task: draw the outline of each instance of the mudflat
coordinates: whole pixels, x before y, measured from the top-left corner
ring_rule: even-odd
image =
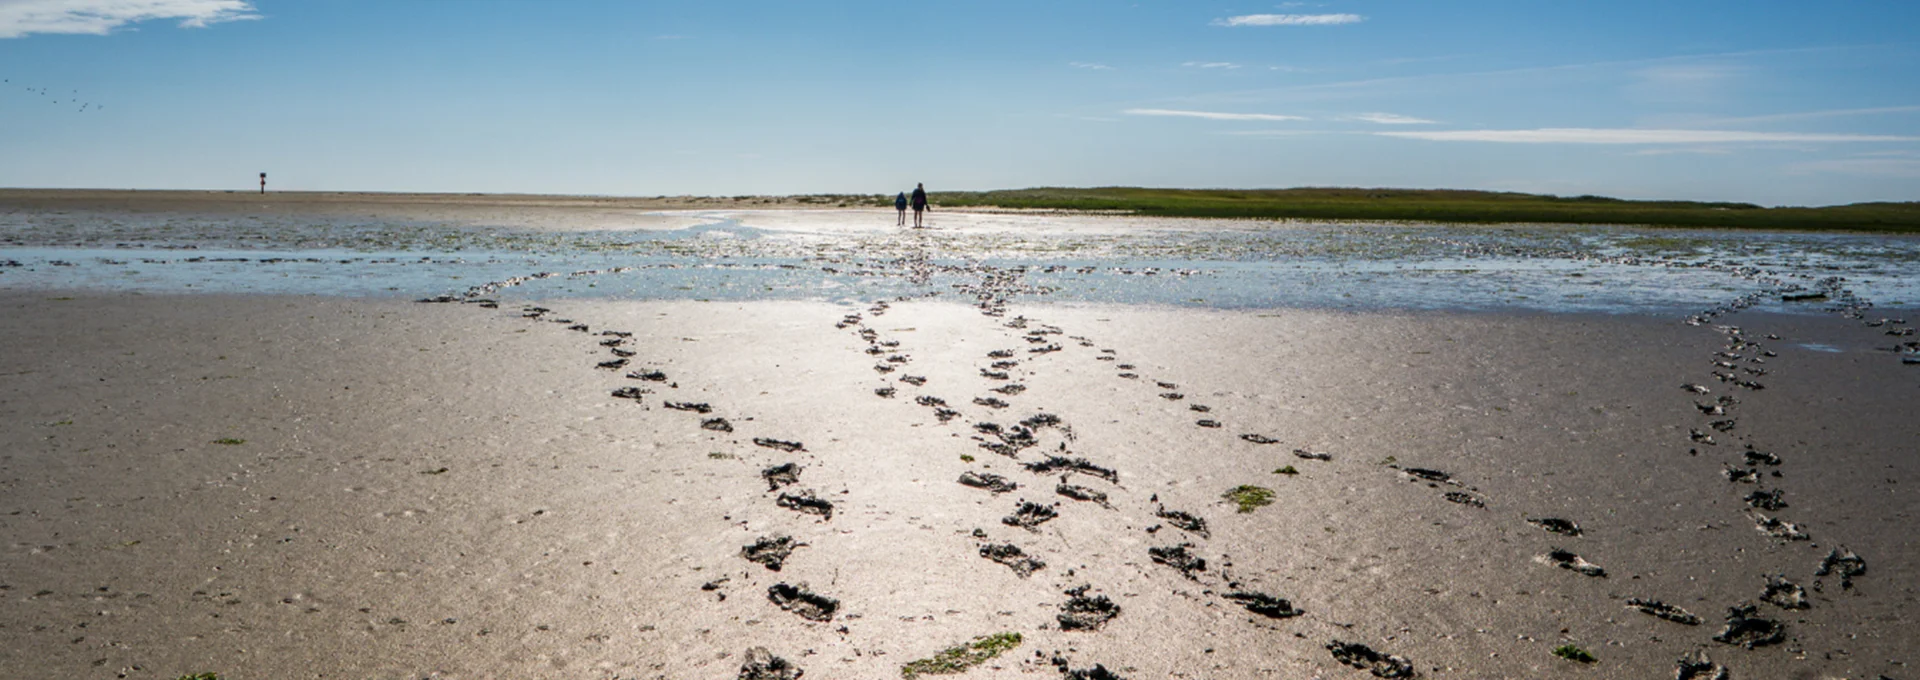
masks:
[[[417,302],[296,296],[153,295],[13,290],[0,300],[0,666],[21,677],[422,678],[679,678],[900,676],[903,666],[986,635],[1019,633],[1018,645],[965,671],[968,677],[1713,677],[1912,677],[1918,511],[1920,366],[1902,365],[1880,327],[1844,317],[1733,312],[1691,326],[1668,316],[1236,310],[1036,303],[552,300]]]

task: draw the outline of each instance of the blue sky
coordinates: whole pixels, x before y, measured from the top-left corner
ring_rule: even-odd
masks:
[[[1920,198],[1920,2],[1897,0],[1819,3],[1730,0],[1571,2],[1471,0],[1279,2],[1012,0],[629,2],[391,0],[0,0],[0,187],[248,189],[265,170],[279,189],[610,194],[891,193],[924,181],[932,190],[1121,185],[1188,187],[1391,186],[1807,204]]]

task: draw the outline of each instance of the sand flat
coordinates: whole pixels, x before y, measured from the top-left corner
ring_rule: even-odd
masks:
[[[1755,316],[1743,332],[1775,350],[1765,391],[1725,388],[1709,374],[1725,332],[1643,317],[1180,310],[1113,306],[1021,306],[1027,329],[949,302],[895,303],[882,312],[822,303],[551,301],[540,320],[506,307],[265,296],[14,295],[5,296],[0,391],[6,504],[0,661],[30,677],[159,677],[217,670],[225,677],[734,677],[747,647],[763,646],[820,677],[896,677],[899,665],[982,634],[1019,631],[1026,643],[971,677],[1056,677],[1055,653],[1076,669],[1101,664],[1128,677],[1363,677],[1323,649],[1336,637],[1407,658],[1431,677],[1667,676],[1680,656],[1702,648],[1738,676],[1899,674],[1911,648],[1915,547],[1896,530],[1917,508],[1898,488],[1914,479],[1913,373],[1871,352],[1874,337],[1835,319]],[[1749,651],[1711,641],[1726,607],[1755,600],[1774,573],[1808,586],[1811,610],[1761,609],[1789,626],[1787,643]],[[1779,541],[1756,532],[1743,493],[1780,487],[1812,541]],[[1108,507],[1056,495],[1061,476],[1022,469],[1058,449],[1118,472],[1118,484],[1082,472],[1065,480],[1107,494]],[[780,508],[759,470],[786,461],[803,465],[798,485],[835,504],[832,520]],[[1707,422],[1682,382],[1739,395],[1738,427],[1710,448],[1688,439]],[[1061,632],[1055,619],[1068,589],[1086,583],[1122,611],[1096,632]],[[1009,426],[1040,412],[1061,418],[1015,460],[980,447],[980,422]],[[772,605],[765,594],[776,583],[802,584],[840,603],[833,620],[814,623]],[[1734,485],[1720,471],[1740,456],[1736,434],[1780,455],[1782,477]],[[1829,549],[1844,544],[1870,560],[1850,590],[1812,573]],[[802,541],[779,573],[739,558],[740,546],[776,534]],[[1285,597],[1305,614],[1268,620],[1220,597],[1239,588]],[[1027,579],[976,554],[983,543],[1013,543],[1048,565]],[[1685,627],[1624,608],[1626,597],[1661,598],[1707,620]],[[1022,499],[1058,506],[1059,517],[1030,532],[1000,523]],[[1148,549],[1183,544],[1209,564],[1190,578],[1149,558]],[[1275,489],[1274,504],[1240,515],[1219,494],[1244,483]],[[1594,579],[1540,561],[1551,548],[1571,549],[1609,572]],[[630,366],[606,371],[603,329],[632,332]],[[965,470],[1002,474],[1022,488],[998,495],[954,481]],[[1162,505],[1206,518],[1208,535],[1187,534],[1153,515]],[[1550,535],[1524,520],[1548,516],[1578,521],[1582,537]],[[1549,654],[1570,642],[1602,659],[1591,671]],[[995,350],[1014,350],[1006,381],[984,376]],[[1400,468],[1444,470],[1459,486],[1416,479]],[[919,397],[940,397],[957,415],[943,424]],[[755,437],[802,442],[792,453],[753,444]],[[623,378],[638,367],[662,370],[667,383]],[[896,346],[870,356],[861,328]],[[665,408],[666,401],[708,403],[706,415]],[[653,390],[636,402],[609,395],[629,385]],[[728,418],[733,433],[700,428],[710,417]],[[1799,343],[1840,344],[1841,353],[1807,351]],[[1295,448],[1332,454],[1330,462],[1296,457]]]

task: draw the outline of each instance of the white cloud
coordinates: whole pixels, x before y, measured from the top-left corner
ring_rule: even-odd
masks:
[[[1365,113],[1352,116],[1348,119],[1386,125],[1403,125],[1434,124],[1438,121],[1388,113],[1379,113]]]
[[[1102,63],[1082,62],[1069,62],[1070,67],[1093,70],[1110,70],[1113,68]]]
[[[1218,69],[1238,69],[1243,66],[1230,62],[1206,62],[1190,61],[1182,63],[1182,66],[1197,68]]]
[[[249,0],[0,0],[0,39],[21,37],[33,34],[76,34],[105,35],[124,25],[153,20],[178,20],[182,28],[201,28],[217,23],[261,18]]]
[[[1310,120],[1306,117],[1274,114],[1216,112],[1181,110],[1155,109],[1128,109],[1121,112],[1124,114],[1140,116],[1186,117],[1214,120],[1249,121],[1299,121]]]
[[[1762,132],[1716,130],[1651,129],[1541,128],[1516,130],[1473,130],[1378,132],[1374,135],[1437,141],[1464,141],[1508,143],[1609,144],[1684,144],[1834,142],[1905,142],[1920,141],[1920,137],[1826,133]]]
[[[1237,16],[1215,20],[1213,24],[1219,26],[1237,27],[1248,26],[1278,26],[1331,25],[1363,22],[1367,18],[1359,14],[1258,14]]]

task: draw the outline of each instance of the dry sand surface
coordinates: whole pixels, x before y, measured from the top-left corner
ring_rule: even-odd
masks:
[[[1100,667],[1126,678],[1364,678],[1327,649],[1336,640],[1400,657],[1425,678],[1675,677],[1676,660],[1702,650],[1738,678],[1916,678],[1916,498],[1919,370],[1871,349],[1886,340],[1838,318],[1731,315],[1740,332],[1642,317],[1219,311],[1020,305],[998,319],[957,303],[917,302],[862,308],[803,302],[748,303],[556,301],[530,319],[518,307],[315,298],[11,294],[0,302],[0,676],[27,678],[163,678],[212,671],[224,678],[737,678],[750,648],[762,646],[816,678],[899,678],[901,665],[982,635],[1017,631],[1024,642],[964,677],[1048,677]],[[1783,641],[1750,649],[1714,641],[1730,606],[1785,625]],[[1062,630],[1062,608],[1078,585],[1119,609],[1095,630]],[[838,601],[812,621],[769,601],[781,583]],[[778,572],[742,558],[742,546],[783,535],[798,543]],[[981,556],[982,546],[1012,544],[1045,566],[1027,576]],[[1701,618],[1687,626],[1627,608],[1628,598],[1658,599]],[[1832,550],[1852,550],[1868,567],[1851,579],[1815,573]],[[1273,489],[1272,503],[1241,514],[1221,494],[1244,484]],[[1761,601],[1773,574],[1804,588],[1805,609]],[[1059,515],[1029,530],[1002,523],[1025,499]],[[1774,538],[1756,528],[1755,513],[1788,519],[1810,539]],[[999,474],[1019,488],[1000,494],[956,482],[966,472]],[[1556,566],[1544,557],[1559,548],[1605,570],[1603,578]],[[1238,592],[1286,599],[1261,616],[1228,597]],[[805,491],[833,506],[830,518],[787,507]],[[1743,498],[1777,488],[1787,507],[1756,511]],[[797,481],[774,489],[763,469],[797,462]],[[1029,471],[1055,454],[1101,469]],[[1551,534],[1528,519],[1570,519],[1581,535]],[[1551,654],[1571,643],[1599,659],[1587,666]],[[1155,514],[1164,508],[1205,520],[1204,532]],[[1729,482],[1728,468],[1755,472],[1756,483]],[[1728,416],[1702,414],[1726,395]]]

